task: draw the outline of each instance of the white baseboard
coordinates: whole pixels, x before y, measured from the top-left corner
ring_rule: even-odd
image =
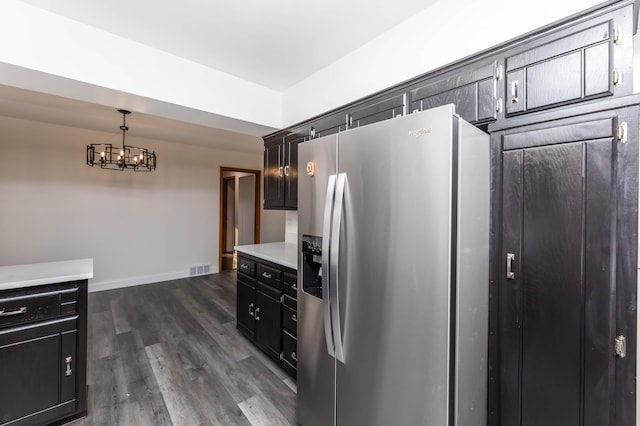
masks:
[[[180,270],[182,271],[177,271],[151,275],[140,276],[108,281],[97,282],[89,279],[88,288],[88,292],[96,292],[108,290],[128,287],[146,284],[151,284],[185,278],[189,278],[188,270]],[[218,265],[212,265],[211,269],[211,273],[216,273],[220,271]]]

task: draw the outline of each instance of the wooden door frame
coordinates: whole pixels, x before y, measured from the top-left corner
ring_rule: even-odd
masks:
[[[223,232],[225,232],[223,218],[224,198],[224,172],[236,172],[253,174],[255,178],[254,195],[254,244],[260,243],[260,207],[261,185],[261,171],[257,170],[222,166],[220,168],[219,182],[220,186],[219,219],[219,240],[218,263],[218,270],[220,273],[222,266],[222,256],[224,248],[223,243]]]

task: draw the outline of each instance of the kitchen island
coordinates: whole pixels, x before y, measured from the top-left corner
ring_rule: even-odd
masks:
[[[0,375],[0,425],[19,425],[46,424],[81,416],[87,409],[86,367],[87,339],[87,289],[88,279],[93,277],[93,259],[77,260],[8,266],[0,267],[0,358],[3,364]]]
[[[237,268],[237,328],[294,378],[296,377],[297,353],[297,244],[280,242],[273,243],[237,246],[238,255]]]

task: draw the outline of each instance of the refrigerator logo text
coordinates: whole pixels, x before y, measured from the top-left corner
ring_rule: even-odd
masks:
[[[412,130],[408,132],[408,136],[418,138],[426,134],[430,134],[431,132],[431,130],[426,128],[421,128],[423,129]]]

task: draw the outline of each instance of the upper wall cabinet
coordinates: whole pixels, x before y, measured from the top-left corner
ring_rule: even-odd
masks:
[[[277,135],[269,139],[265,140],[264,159],[264,209],[282,209],[293,210],[297,209],[297,144],[305,140],[308,136],[303,130],[300,130]]]
[[[488,63],[472,64],[460,70],[455,70],[447,73],[438,78],[420,82],[409,88],[409,108],[411,112],[420,111],[452,103],[456,106],[456,113],[466,120],[472,123],[481,123],[495,120],[499,106],[497,99],[497,87],[498,69],[495,60]]]
[[[316,138],[337,133],[347,129],[347,115],[344,113],[337,113],[314,120],[310,124],[310,134],[311,138]]]
[[[407,97],[405,92],[399,92],[388,94],[381,98],[375,98],[355,107],[351,109],[348,115],[349,127],[354,128],[396,117],[407,114]]]
[[[506,58],[505,100],[507,116],[529,112],[602,97],[632,94],[632,60],[633,4],[625,7],[582,22],[531,42],[521,48],[513,49]]]

